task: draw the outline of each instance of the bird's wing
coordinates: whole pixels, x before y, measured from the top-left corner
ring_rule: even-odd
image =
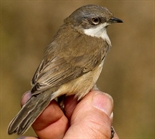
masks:
[[[32,86],[33,84],[32,92],[33,94],[37,94],[41,92],[50,88],[53,88],[58,87],[63,84],[68,82],[79,77],[88,72],[92,70],[98,65],[99,65],[106,55],[107,51],[109,47],[107,43],[101,39],[95,39],[86,35],[76,32],[76,34],[64,34],[63,36],[59,34],[59,31],[57,35],[55,38],[49,47],[48,47],[44,58],[40,64],[32,80]],[[59,42],[60,40],[64,40],[64,42]],[[67,37],[71,37],[68,40]]]

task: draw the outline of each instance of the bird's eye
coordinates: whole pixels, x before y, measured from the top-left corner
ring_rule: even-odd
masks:
[[[97,25],[100,24],[101,20],[99,17],[95,17],[97,18],[92,18],[91,21],[93,25]]]

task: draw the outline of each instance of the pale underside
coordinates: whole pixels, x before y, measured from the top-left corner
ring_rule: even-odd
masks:
[[[95,85],[102,70],[103,65],[104,61],[104,59],[99,66],[94,69],[94,70],[89,72],[78,78],[71,81],[70,82],[63,85],[55,92],[51,95],[57,97],[62,95],[64,94],[69,95],[73,95],[75,94],[76,98],[77,96],[79,100],[80,99],[86,95]]]

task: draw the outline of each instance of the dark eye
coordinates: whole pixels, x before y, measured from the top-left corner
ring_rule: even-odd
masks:
[[[101,20],[99,17],[95,17],[97,18],[92,18],[91,21],[93,25],[97,25],[100,24]]]

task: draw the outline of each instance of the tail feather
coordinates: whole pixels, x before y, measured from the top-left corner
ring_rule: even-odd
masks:
[[[12,121],[10,122],[8,130],[8,134],[18,133],[16,134],[20,135],[26,132],[28,129],[38,117],[42,112],[49,104],[51,100],[52,96],[51,98],[51,92],[47,91],[42,93],[41,93],[36,96],[32,96],[22,108]]]

